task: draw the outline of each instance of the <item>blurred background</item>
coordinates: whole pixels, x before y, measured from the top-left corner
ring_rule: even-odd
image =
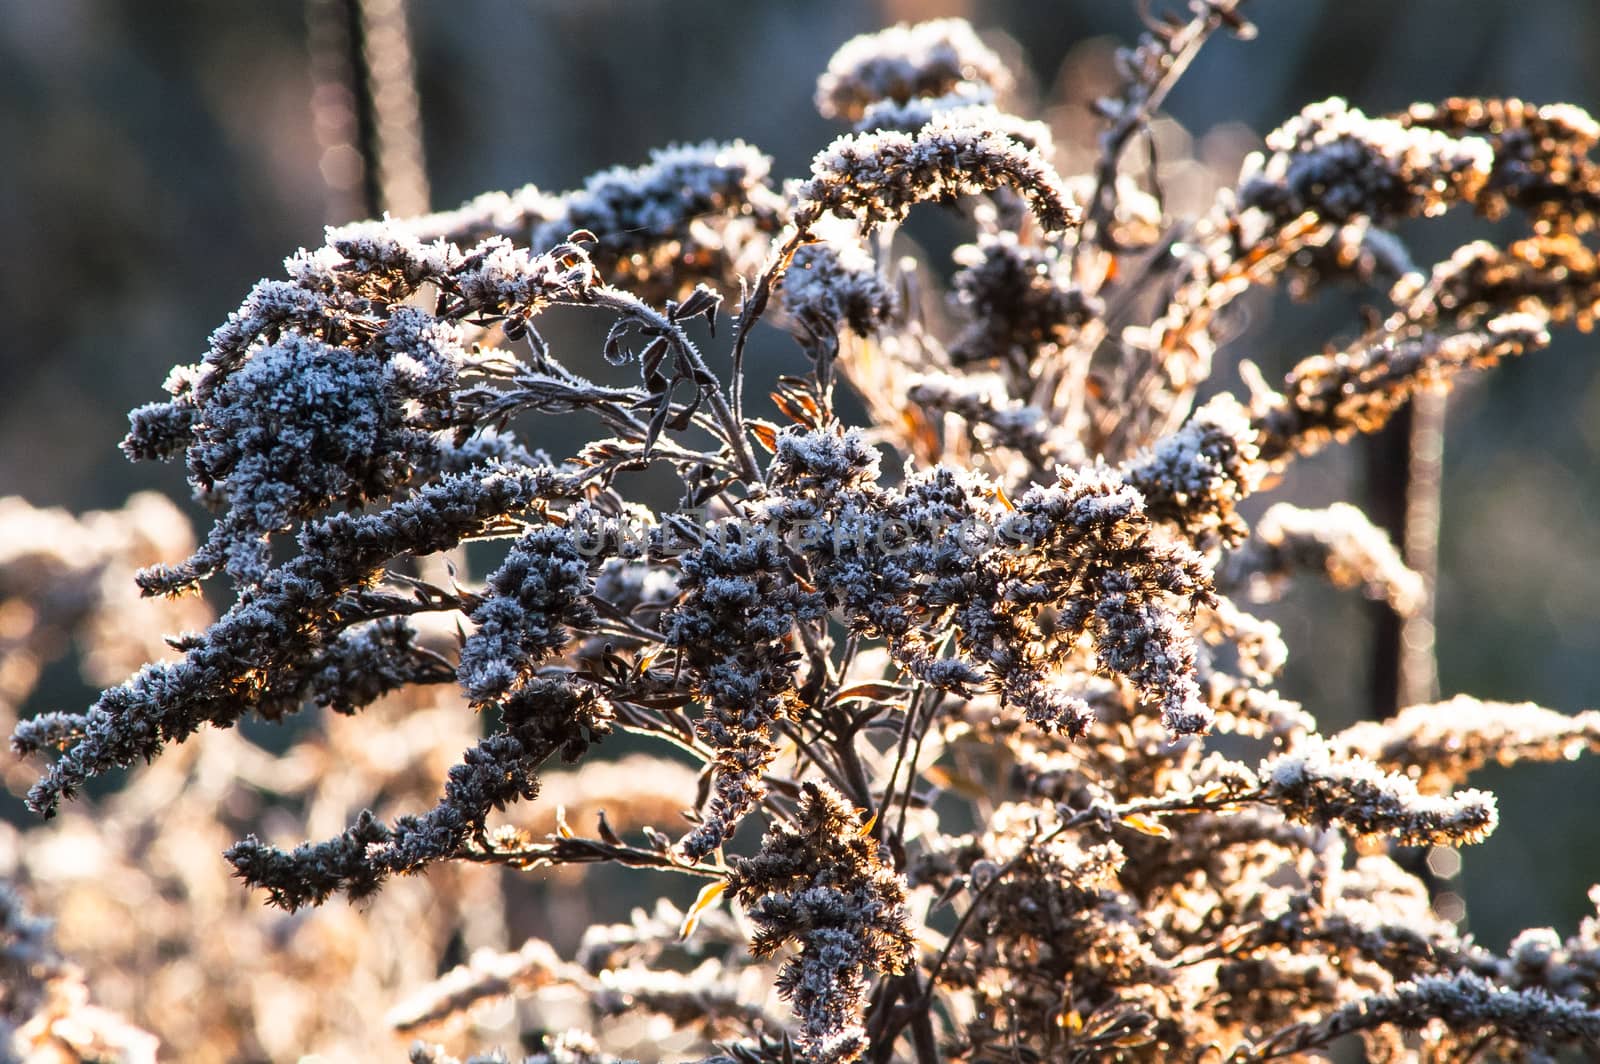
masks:
[[[116,450],[128,408],[157,398],[168,367],[200,357],[206,336],[294,248],[321,244],[321,226],[362,216],[369,193],[338,84],[338,3],[217,4],[208,0],[0,0],[0,493],[75,511],[113,507],[140,488],[186,496],[180,468],[127,464]],[[408,20],[412,79],[390,70],[390,91],[414,93],[415,127],[391,131],[390,208],[448,208],[479,192],[527,184],[562,191],[605,165],[642,163],[652,146],[741,137],[771,153],[777,177],[804,175],[811,155],[841,131],[815,115],[814,78],[846,38],[899,20],[963,14],[1025,67],[1024,101],[1063,130],[1090,130],[1084,107],[1107,83],[1110,47],[1134,40],[1140,26],[1132,2],[1061,0],[1054,2],[507,0],[416,2],[401,10],[389,15]],[[1566,330],[1551,349],[1457,389],[1450,399],[1444,455],[1437,642],[1441,691],[1576,710],[1600,706],[1600,340]],[[1225,167],[1305,103],[1338,93],[1371,114],[1452,95],[1511,96],[1600,110],[1600,6],[1581,0],[1303,0],[1245,6],[1262,31],[1253,43],[1218,37],[1170,98],[1164,135],[1201,160]],[[1600,873],[1592,810],[1600,800],[1600,770],[1585,761],[1482,776],[1501,797],[1501,830],[1467,854],[1459,881],[1470,928],[1496,949],[1518,928],[1546,923],[1570,934]],[[1368,714],[1370,609],[1359,598],[1302,586],[1276,612],[1292,650],[1287,689],[1331,729]],[[1273,373],[1357,329],[1359,299],[1334,294],[1309,307],[1258,299],[1228,358],[1251,357]],[[1341,448],[1295,468],[1286,496],[1306,505],[1363,499],[1370,473],[1360,451]],[[1419,264],[1495,229],[1477,218],[1455,217],[1406,233]],[[47,677],[31,709],[76,707],[93,694],[67,672]],[[793,344],[774,331],[762,341],[775,360],[795,358]]]

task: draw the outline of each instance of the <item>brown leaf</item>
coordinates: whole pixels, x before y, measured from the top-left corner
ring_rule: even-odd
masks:
[[[727,879],[719,879],[702,888],[693,904],[689,908],[681,925],[678,936],[680,941],[687,939],[697,927],[703,912],[717,903],[728,886]]]

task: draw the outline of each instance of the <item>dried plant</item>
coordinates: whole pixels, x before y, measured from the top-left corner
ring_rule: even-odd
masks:
[[[138,586],[180,612],[207,581],[232,587],[227,607],[81,713],[43,713],[16,724],[12,747],[47,762],[27,801],[56,825],[33,829],[16,876],[69,903],[78,884],[43,856],[54,831],[93,834],[92,818],[63,805],[104,773],[155,760],[101,805],[100,866],[205,909],[218,941],[169,946],[179,968],[234,1003],[228,1039],[160,1021],[176,1055],[286,1054],[289,1035],[356,1055],[375,1024],[454,1038],[487,1001],[567,995],[590,1030],[527,1039],[528,1061],[610,1061],[627,1054],[710,1062],[1316,1060],[1353,1035],[1375,1061],[1460,1061],[1600,1053],[1600,919],[1567,940],[1536,929],[1496,956],[1440,916],[1395,847],[1470,845],[1496,828],[1494,796],[1463,785],[1480,766],[1573,757],[1600,748],[1596,717],[1458,698],[1329,735],[1275,687],[1287,653],[1275,626],[1244,611],[1303,570],[1411,612],[1427,590],[1355,508],[1239,510],[1299,456],[1380,426],[1415,393],[1546,344],[1551,324],[1592,325],[1600,280],[1588,239],[1600,208],[1599,125],[1575,107],[1461,99],[1377,118],[1330,99],[1288,120],[1203,218],[1171,219],[1122,159],[1208,36],[1250,32],[1234,0],[1197,0],[1126,51],[1092,172],[1063,180],[1049,128],[999,111],[1013,76],[962,21],[899,27],[845,44],[817,86],[818,107],[855,127],[817,155],[808,179],[773,188],[766,159],[744,143],[674,148],[559,197],[528,188],[428,217],[347,225],[255,287],[197,363],[173,370],[166,400],[136,409],[124,449],[134,459],[179,459],[216,521],[197,547],[164,535]],[[1336,283],[1363,284],[1389,308],[1273,386],[1247,365],[1248,394],[1200,402],[1242,294],[1282,278],[1307,298]],[[589,928],[571,959],[539,939],[507,944],[503,915],[529,868],[579,876],[592,864],[688,876],[705,884],[696,903]],[[82,560],[43,581],[77,596],[7,626],[0,709],[16,705],[38,644],[125,602]],[[1465,246],[1430,271],[1414,269],[1391,227],[1458,208],[1527,220],[1523,240]],[[923,203],[963,207],[973,227],[941,318],[899,225]],[[568,307],[606,315],[605,360],[638,370],[635,384],[590,380],[540,337],[539,319]],[[779,380],[763,419],[745,396],[747,339],[765,317],[791,330],[812,370]],[[556,416],[597,431],[555,458],[518,443],[517,423]],[[232,728],[310,711],[320,723],[274,754]],[[0,609],[45,593],[15,582],[41,563],[0,543]],[[628,496],[634,473],[661,468],[676,478],[677,506],[648,508]],[[362,902],[340,934],[290,914],[339,894]],[[383,1000],[357,954],[376,947],[416,992]],[[213,881],[228,869],[284,913],[244,934],[247,891]],[[295,1028],[244,997],[273,979],[306,1019]],[[844,425],[834,400],[846,385],[865,401],[870,424]],[[503,548],[477,581],[458,548],[488,540]],[[86,939],[85,952],[141,958],[151,942]],[[195,841],[235,830],[225,866],[194,855]],[[430,986],[449,943],[481,947]],[[443,1062],[462,1050],[418,1044],[411,1059]]]

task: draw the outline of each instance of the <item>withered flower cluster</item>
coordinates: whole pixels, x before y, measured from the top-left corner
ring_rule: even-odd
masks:
[[[133,1026],[114,1013],[91,1004],[81,971],[64,959],[51,942],[49,922],[31,914],[11,887],[0,883],[0,1047],[6,1051],[6,1060],[114,1060],[132,1062],[155,1062],[158,1041],[152,1035]]]
[[[1397,848],[1468,846],[1496,828],[1495,797],[1466,785],[1478,768],[1600,751],[1597,717],[1459,697],[1330,734],[1277,688],[1287,651],[1275,625],[1247,612],[1304,573],[1412,613],[1428,588],[1355,507],[1240,509],[1299,456],[1381,426],[1411,395],[1547,343],[1550,326],[1593,324],[1600,281],[1590,237],[1600,204],[1599,126],[1575,107],[1464,99],[1372,118],[1334,98],[1288,119],[1204,218],[1177,221],[1125,174],[1122,156],[1208,37],[1249,31],[1234,0],[1197,0],[1127,51],[1093,173],[1063,180],[1048,126],[1000,111],[1013,75],[963,21],[903,26],[846,43],[817,86],[818,108],[853,127],[815,157],[809,178],[774,188],[767,159],[743,143],[671,148],[556,197],[528,188],[436,215],[340,227],[255,288],[159,401],[134,411],[125,450],[134,459],[180,459],[215,521],[200,545],[150,531],[164,565],[93,530],[171,523],[149,500],[68,526],[100,551],[69,567],[0,506],[0,617],[0,709],[11,711],[57,644],[123,603],[101,575],[145,563],[137,585],[173,609],[171,651],[76,713],[42,713],[16,723],[12,747],[46,763],[27,801],[50,818],[99,775],[156,760],[106,806],[127,824],[167,802],[200,838],[232,831],[231,872],[290,915],[265,941],[294,942],[301,910],[342,894],[370,905],[411,985],[382,1009],[427,1061],[502,1060],[462,1032],[505,997],[546,1004],[568,1033],[526,1026],[527,1061],[877,1062],[1314,1060],[1356,1038],[1380,1061],[1537,1060],[1600,1052],[1600,919],[1568,938],[1531,929],[1501,957],[1456,930]],[[1352,279],[1388,302],[1351,343],[1308,356],[1276,388],[1247,366],[1249,394],[1198,401],[1246,292],[1285,277],[1305,294]],[[701,881],[696,902],[589,927],[575,956],[504,937],[519,878],[471,879],[473,865],[577,876],[595,863]],[[1526,219],[1521,240],[1466,245],[1429,271],[1413,268],[1391,228],[1459,208]],[[940,317],[901,223],[926,203],[958,207],[973,227]],[[764,317],[789,328],[812,362],[757,411],[745,395],[747,338]],[[638,381],[602,384],[539,335],[542,319],[570,307],[609,317],[602,356]],[[320,721],[283,754],[206,734],[305,713]],[[651,511],[623,493],[644,469],[677,478],[680,506]],[[517,426],[559,416],[569,447],[554,457],[519,444]],[[3,958],[47,948],[2,894]],[[38,1001],[0,996],[0,1034],[36,1038]],[[42,858],[0,871],[46,892],[69,888]],[[208,982],[237,956],[166,946]],[[182,611],[207,580],[230,585],[221,616]],[[272,1031],[238,1022],[222,1055],[270,1044]],[[836,396],[855,388],[870,423],[845,425]],[[429,986],[448,942],[466,959]],[[111,848],[104,866],[131,870],[138,855]]]

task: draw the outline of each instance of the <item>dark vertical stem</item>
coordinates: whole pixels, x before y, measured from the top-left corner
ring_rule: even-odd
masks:
[[[428,208],[428,187],[423,163],[420,116],[404,0],[307,0],[307,20],[313,90],[312,105],[315,131],[322,150],[321,170],[329,190],[329,218],[335,222],[381,215],[386,211],[399,215],[419,214]]]
[[[1364,449],[1366,480],[1367,514],[1374,524],[1385,530],[1396,544],[1403,544],[1407,494],[1411,484],[1409,473],[1410,440],[1414,415],[1413,408],[1409,404],[1393,416],[1383,430],[1370,437]],[[1387,719],[1400,709],[1402,622],[1386,602],[1372,601],[1367,607],[1371,622],[1371,652],[1367,714],[1374,719]]]
[[[916,1055],[917,1064],[939,1064],[940,1058],[936,1034],[933,1027],[931,1014],[928,1008],[921,1008],[913,1017],[911,1023],[911,1032],[914,1051]]]
[[[346,0],[359,6],[362,25],[367,91],[371,98],[381,209],[399,216],[420,214],[429,210],[429,190],[424,162],[420,109],[406,0]]]
[[[353,107],[353,143],[362,161],[361,192],[364,217],[375,218],[383,212],[382,165],[375,100],[368,62],[366,31],[364,25],[361,0],[337,0],[340,11],[346,55],[346,68]]]
[[[1438,688],[1435,648],[1434,602],[1438,565],[1438,536],[1441,507],[1443,437],[1447,403],[1443,393],[1419,392],[1382,432],[1371,438],[1366,449],[1368,512],[1373,521],[1390,533],[1405,562],[1423,578],[1426,603],[1411,617],[1401,618],[1384,602],[1372,602],[1373,631],[1370,715],[1377,720],[1391,716],[1402,707],[1437,700]],[[1428,848],[1396,851],[1398,862],[1425,883],[1431,896],[1437,896],[1446,884],[1427,865]]]
[[[1444,394],[1420,393],[1366,447],[1368,516],[1391,535],[1407,564],[1423,577],[1427,601],[1415,615],[1402,619],[1385,603],[1375,602],[1369,607],[1373,622],[1372,660],[1369,684],[1370,716],[1381,720],[1407,705],[1431,701],[1438,697],[1433,598],[1437,579],[1443,439],[1446,402]]]
[[[345,0],[307,0],[306,11],[313,129],[321,152],[319,166],[327,192],[326,219],[335,224],[370,215],[369,176],[373,167],[360,145],[357,88],[364,81],[355,63],[361,51],[349,41],[351,24]]]

